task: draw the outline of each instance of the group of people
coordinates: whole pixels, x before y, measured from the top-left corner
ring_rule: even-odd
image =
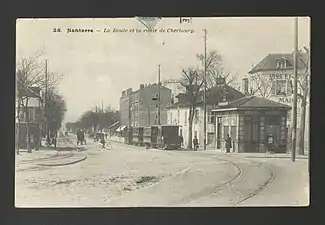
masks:
[[[227,136],[225,140],[225,143],[226,153],[230,153],[230,149],[232,148],[232,140],[229,134],[227,134]],[[199,147],[199,142],[197,136],[195,136],[193,140],[194,150],[196,151]]]
[[[85,133],[83,130],[79,130],[77,133],[77,145],[81,145],[86,144]]]
[[[93,139],[96,142],[98,142],[103,145],[104,148],[106,143],[105,139],[107,139],[108,135],[107,133],[95,133],[91,132],[90,134],[89,132],[89,138]]]

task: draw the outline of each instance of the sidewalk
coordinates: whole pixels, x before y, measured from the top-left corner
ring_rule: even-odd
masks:
[[[19,172],[19,170],[25,170],[32,166],[61,166],[74,164],[82,161],[87,158],[86,154],[76,151],[72,151],[77,149],[77,146],[73,144],[73,142],[69,140],[63,140],[59,138],[57,148],[49,147],[43,147],[38,151],[33,150],[32,153],[28,153],[26,149],[21,149],[19,155],[16,155],[15,160],[16,168]]]
[[[229,153],[225,154],[225,153],[219,150],[214,150],[200,150],[200,152],[207,153],[207,154],[220,155],[234,156],[238,156],[246,158],[270,158],[287,159],[291,159],[291,154],[289,153],[258,153],[260,152],[254,153],[256,152],[248,153]],[[296,155],[296,159],[303,159],[307,160],[308,159],[308,155]]]

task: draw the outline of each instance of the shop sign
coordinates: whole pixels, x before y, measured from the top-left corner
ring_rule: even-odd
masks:
[[[292,79],[292,75],[288,73],[270,73],[269,75],[272,80],[290,80]]]

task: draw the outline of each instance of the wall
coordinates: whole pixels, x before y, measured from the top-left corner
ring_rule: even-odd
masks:
[[[129,122],[128,117],[129,119],[129,97],[124,97],[120,99],[120,105],[119,109],[120,115],[120,123],[121,121],[120,125],[124,125],[128,126]]]
[[[187,148],[188,142],[189,128],[188,124],[189,110],[188,108],[171,108],[167,110],[167,123],[169,124],[176,125],[180,125],[182,130],[184,142],[184,146],[186,146]],[[197,133],[197,137],[199,141],[199,145],[203,148],[204,144],[204,110],[200,107],[197,108],[198,115],[197,120],[195,117],[193,121],[192,132],[192,138],[194,138],[195,134],[195,130]],[[208,147],[214,147],[215,141],[215,134],[214,136],[215,130],[215,124],[211,123],[207,123],[207,143],[208,141],[209,133],[213,134],[212,135],[212,138],[211,143],[206,146]],[[208,120],[208,115],[207,118]]]
[[[139,97],[134,96],[132,104],[132,109],[135,109],[132,112],[132,124],[135,124],[139,126],[149,126],[158,124],[158,100],[152,100],[156,96],[158,92],[158,84],[154,84],[142,88],[137,92]],[[170,104],[171,98],[171,90],[165,87],[161,87],[160,92],[161,97],[160,100],[160,124],[167,124],[167,111],[166,107]]]
[[[225,146],[225,127],[229,128],[228,129],[228,132],[231,136],[232,138],[232,142],[235,141],[235,145],[233,142],[232,145],[233,145],[231,151],[239,152],[238,151],[238,142],[239,132],[240,132],[238,128],[239,126],[239,117],[237,113],[235,112],[218,112],[216,115],[216,117],[221,117],[222,122],[221,137],[221,146],[220,151],[226,151]],[[231,131],[231,127],[235,127],[235,131],[233,135],[231,135]],[[215,137],[216,139],[218,134],[216,130],[215,135]],[[216,118],[215,123],[217,126],[217,120]],[[217,149],[216,147],[215,145],[215,149]]]

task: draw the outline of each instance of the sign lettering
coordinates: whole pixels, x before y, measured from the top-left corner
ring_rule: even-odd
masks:
[[[286,73],[282,74],[284,73],[271,73],[270,76],[271,79],[280,80],[285,80],[283,79],[287,80],[291,80],[292,76],[291,78],[291,74]]]

